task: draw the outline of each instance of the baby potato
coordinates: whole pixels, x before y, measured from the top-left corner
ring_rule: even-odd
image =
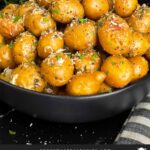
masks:
[[[39,68],[34,64],[30,63],[24,63],[20,65],[12,71],[10,82],[11,84],[27,89],[39,92],[43,92],[44,89],[46,85],[44,80],[42,78],[39,72]]]
[[[85,19],[81,18],[81,19],[73,21],[70,25],[68,25],[64,32],[64,39],[65,43],[69,48],[77,50],[81,50],[90,49],[96,45],[97,39],[97,29],[94,21],[87,19]]]
[[[36,49],[37,40],[36,37],[27,31],[22,33],[15,39],[15,40],[13,48],[13,55],[15,62],[15,63],[19,65],[19,64],[27,62],[31,62],[35,60],[37,54]]]
[[[46,81],[52,86],[54,86],[59,87],[64,85],[68,83],[68,82],[71,78],[74,72],[74,67],[72,62],[68,55],[67,55],[63,53],[55,53],[51,54],[42,62],[41,67],[41,72],[43,75]]]
[[[0,34],[7,39],[11,39],[14,38],[22,32],[24,31],[23,22],[22,17],[18,16],[11,15],[7,15],[2,12],[0,12],[2,15],[0,15],[0,26],[1,24],[0,29]]]
[[[0,75],[0,79],[6,81],[6,82],[10,82],[12,71],[12,69],[7,68],[5,69],[4,69],[2,73]]]
[[[17,4],[7,4],[9,5],[5,5],[7,6],[3,8],[2,11],[4,14],[16,15],[16,10],[18,9],[19,5]]]
[[[120,55],[127,54],[129,51],[131,41],[132,37],[132,35],[129,27],[125,20],[124,20],[116,14],[110,13],[111,14],[106,14],[109,16],[105,16],[99,20],[98,25],[98,33],[99,41],[101,45],[104,50],[105,51],[110,54],[115,55]]]
[[[5,45],[1,44],[0,47],[0,68],[3,69],[8,68],[6,67],[13,68],[15,65],[12,54],[12,50],[9,45]]]
[[[79,72],[93,72],[99,70],[101,62],[101,59],[98,53],[94,50],[91,50],[87,51],[82,51],[76,52],[74,56],[73,55],[73,59],[76,71]]]
[[[37,48],[38,54],[41,58],[45,58],[48,57],[49,54],[63,48],[64,47],[64,43],[63,34],[64,33],[56,31],[54,32],[49,32],[43,35],[41,35],[40,40],[39,40]]]
[[[19,6],[16,12],[18,16],[20,16],[24,17],[30,12],[37,8],[39,8],[38,4],[33,1],[26,1],[26,2],[20,5]]]
[[[101,70],[106,73],[107,77],[106,76],[105,82],[110,86],[116,88],[122,88],[129,84],[132,80],[133,76],[133,68],[131,64],[128,59],[125,58],[121,56],[111,56],[107,58],[102,65]]]
[[[142,33],[150,33],[150,8],[144,4],[145,5],[143,5],[136,10],[131,16],[130,18],[129,16],[128,23],[130,27],[131,27],[136,31],[138,31]]]
[[[40,6],[48,8],[52,1],[53,0],[36,0],[37,2]]]
[[[56,28],[56,24],[54,20],[51,17],[50,13],[41,8],[36,8],[38,9],[34,9],[34,11],[28,13],[28,15],[26,15],[24,23],[25,23],[25,27],[36,36],[40,37],[38,36],[40,36],[42,32],[44,32],[48,30],[52,30]]]
[[[139,32],[137,32],[133,31],[132,34],[132,41],[130,47],[130,49],[128,55],[130,57],[140,56],[145,54],[149,48],[150,46],[149,40],[148,40],[147,36]]]
[[[52,2],[50,8],[51,13],[54,20],[61,23],[69,23],[75,18],[80,18],[84,17],[84,11],[83,7],[79,1],[77,0],[52,0]]]
[[[4,38],[1,34],[0,36],[0,45],[3,44],[4,44]]]
[[[109,9],[109,5],[108,0],[83,0],[82,2],[84,9],[86,17],[90,19],[96,20],[100,18],[103,14],[107,13]]]
[[[101,84],[100,85],[99,93],[102,94],[107,93],[111,93],[113,90],[114,89],[105,83],[103,83]]]
[[[149,70],[149,66],[148,62],[144,57],[140,56],[135,56],[137,57],[129,58],[129,60],[131,63],[133,67],[133,77],[132,82],[136,81],[142,78],[147,75],[147,74]]]
[[[66,90],[69,95],[77,96],[90,95],[97,94],[99,91],[100,87],[106,76],[105,73],[98,71],[91,73],[86,73],[75,75],[67,85]]]
[[[138,0],[115,0],[115,10],[118,15],[122,17],[128,17],[134,12],[137,7],[138,3]]]

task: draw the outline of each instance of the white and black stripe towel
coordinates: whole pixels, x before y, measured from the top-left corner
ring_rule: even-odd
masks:
[[[130,113],[129,117],[124,124],[122,129],[120,133],[117,137],[115,141],[115,144],[147,144],[145,145],[150,144],[150,98],[148,98],[143,102],[142,102],[136,106],[136,107],[132,109],[131,114]]]

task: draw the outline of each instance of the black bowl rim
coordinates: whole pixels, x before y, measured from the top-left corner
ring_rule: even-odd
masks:
[[[50,98],[57,99],[61,99],[65,100],[63,99],[76,100],[85,100],[85,99],[89,100],[99,98],[103,98],[116,95],[119,93],[122,93],[123,92],[131,89],[138,85],[139,85],[146,81],[150,78],[150,72],[148,75],[136,82],[121,89],[119,89],[110,93],[98,94],[93,95],[79,96],[60,95],[54,95],[46,93],[41,93],[27,89],[17,86],[16,86],[1,79],[0,78],[0,83],[10,87],[11,88],[13,88],[19,91],[30,94],[41,96],[45,97],[45,96]]]

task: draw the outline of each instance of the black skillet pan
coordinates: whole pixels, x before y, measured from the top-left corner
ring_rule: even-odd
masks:
[[[147,95],[150,90],[150,73],[147,76],[136,83],[129,86],[123,89],[118,90],[112,93],[100,95],[88,96],[77,97],[67,96],[59,96],[44,94],[39,93],[20,88],[0,80],[0,99],[11,106],[22,112],[45,119],[50,121],[70,123],[80,123],[94,121],[107,118],[113,116],[131,108],[134,105],[142,100]],[[143,0],[142,3],[147,3],[149,0]]]

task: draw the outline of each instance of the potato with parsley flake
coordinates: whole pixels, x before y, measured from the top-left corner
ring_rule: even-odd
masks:
[[[40,8],[36,8],[38,9],[34,9],[34,11],[28,13],[28,15],[26,15],[24,23],[25,23],[25,27],[36,36],[38,37],[40,36],[42,32],[44,32],[48,30],[55,30],[56,26],[56,23],[55,22],[51,17],[50,13],[46,11],[47,10]]]
[[[129,18],[128,21],[129,26],[131,27],[136,31],[143,33],[150,33],[150,8],[144,4],[137,9],[136,10]]]
[[[98,71],[90,73],[84,73],[75,75],[67,85],[66,90],[69,95],[77,96],[81,96],[88,95],[98,94],[100,87],[100,86],[103,82],[106,76],[105,73]]]
[[[132,81],[133,77],[133,68],[129,60],[124,57],[120,56],[111,56],[109,57],[104,61],[102,65],[101,70],[106,73],[107,76],[106,77],[105,82],[110,86],[116,88],[122,88],[126,86]]]
[[[15,65],[12,53],[11,44],[10,45],[6,45],[0,44],[0,68],[3,69],[10,67],[8,68],[14,68]]]
[[[41,67],[41,72],[46,81],[52,86],[54,86],[59,87],[64,85],[68,83],[72,76],[74,72],[74,67],[72,62],[68,55],[67,55],[63,53],[53,53],[51,54],[42,62]]]
[[[50,5],[52,1],[53,0],[36,0],[38,4],[42,7],[48,8]]]
[[[132,57],[144,55],[150,47],[150,44],[148,39],[146,35],[139,32],[133,31],[132,34],[132,41],[131,43],[129,52],[127,56]]]
[[[2,11],[3,13],[12,15],[16,15],[16,12],[19,6],[18,4],[13,4],[9,3],[11,4],[5,5],[7,6],[3,8]]]
[[[20,16],[24,17],[30,12],[37,8],[39,8],[38,4],[33,1],[26,1],[26,2],[20,5],[19,6],[17,10],[16,11],[17,15]]]
[[[75,18],[80,18],[84,17],[84,11],[83,7],[79,1],[77,0],[52,0],[51,4],[49,9],[51,13],[54,20],[61,23],[65,23],[65,24],[70,22]]]
[[[135,57],[129,58],[129,60],[131,63],[133,67],[133,77],[132,82],[136,81],[142,78],[148,74],[149,68],[149,64],[147,60],[143,57],[142,56],[139,56]]]
[[[4,38],[1,34],[0,36],[0,44],[4,44],[5,43]]]
[[[75,20],[71,22],[72,23],[68,25],[64,32],[64,39],[65,43],[69,48],[77,50],[84,50],[93,48],[96,44],[97,40],[97,32],[96,23],[94,21],[87,19],[80,18],[82,19]]]
[[[7,14],[5,14],[2,12],[0,12],[0,33],[3,37],[7,39],[10,39],[14,38],[22,32],[24,31],[23,21],[22,17],[18,16],[11,15]]]
[[[37,53],[36,49],[37,41],[36,37],[29,32],[27,31],[22,33],[15,39],[15,40],[12,51],[13,52],[13,56],[15,61],[15,63],[19,65],[19,64],[27,62],[31,62],[35,60]]]
[[[6,81],[6,82],[10,82],[11,76],[13,69],[5,68],[7,69],[4,69],[2,73],[0,75],[0,79]]]
[[[126,54],[129,52],[130,44],[132,39],[132,35],[129,27],[125,20],[120,17],[117,15],[113,13],[108,13],[110,14],[106,14],[106,16],[103,16],[98,22],[98,33],[99,41],[103,49],[108,53],[112,55],[121,55]]]
[[[40,69],[34,64],[30,63],[23,63],[13,70],[10,78],[10,83],[17,86],[27,89],[39,92],[43,92],[44,89],[46,85],[46,83],[42,78],[40,73]]]
[[[80,51],[75,53],[73,57],[73,59],[76,71],[79,72],[91,72],[98,71],[100,68],[101,63],[101,59],[99,53],[94,50],[91,50],[87,51]]]
[[[115,7],[114,5],[115,9],[115,10],[118,15],[122,17],[129,17],[131,14],[132,16],[132,14],[136,9],[138,4],[138,0],[115,0]]]
[[[105,83],[104,83],[100,84],[100,86],[99,93],[102,94],[107,93],[111,93],[113,90],[113,88],[107,84]]]
[[[97,20],[103,15],[109,11],[109,5],[108,0],[83,0],[82,2],[83,8],[84,6],[85,16],[90,19]]]
[[[63,33],[58,31],[54,31],[56,32],[47,32],[43,35],[41,35],[40,39],[39,39],[37,47],[38,55],[42,58],[46,58],[49,54],[53,52],[57,52],[58,50],[63,48],[64,46],[64,44]]]

